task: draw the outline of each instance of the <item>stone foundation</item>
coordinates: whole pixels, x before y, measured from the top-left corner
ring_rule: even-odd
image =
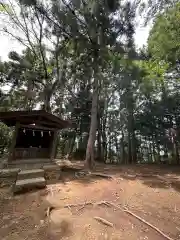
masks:
[[[61,170],[59,166],[57,165],[45,165],[47,166],[43,166],[44,172],[45,170],[45,179],[48,180],[60,180],[61,174]]]
[[[17,168],[18,169],[14,168],[16,169],[1,169],[0,172],[0,187],[10,187],[14,185],[16,181],[18,173],[21,170]]]
[[[22,171],[26,169],[27,168],[9,168],[7,169],[3,168],[5,169],[0,169],[0,188],[5,187],[10,187],[14,185],[17,179],[18,175],[18,174],[22,169]],[[48,164],[43,166],[40,168],[44,170],[44,176],[45,180],[49,181],[49,182],[53,181],[57,181],[60,180],[61,174],[61,170],[60,166],[59,166],[55,164]],[[29,165],[28,169],[41,169],[36,166],[35,168],[34,164],[31,168]]]

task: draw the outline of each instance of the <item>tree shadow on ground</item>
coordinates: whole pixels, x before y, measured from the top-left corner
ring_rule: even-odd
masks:
[[[99,172],[103,173],[104,171],[104,167],[99,168],[95,168],[92,173],[92,174],[90,173],[81,166],[82,167],[78,167],[76,164],[75,166],[71,165],[72,166],[63,166],[61,169],[61,182],[65,183],[69,181],[76,181],[85,184],[89,184],[106,178],[108,181],[108,177],[104,176],[101,176],[95,175]]]
[[[34,187],[26,187],[22,188],[17,192],[12,195],[14,196],[18,196],[26,194],[26,193],[31,194],[39,192],[41,192],[41,194],[39,195],[43,196],[47,195],[46,188],[47,187],[36,187],[32,186]]]
[[[72,173],[63,172],[61,176],[61,178],[64,184],[65,183],[69,181],[74,181],[84,184],[88,184],[98,181],[106,179],[108,180],[108,178],[94,175],[87,175],[89,174],[85,175],[85,174],[78,175],[77,172],[70,172]]]
[[[172,188],[177,191],[180,192],[180,180],[178,181],[170,181],[162,180],[157,177],[147,181],[143,181],[143,184],[147,185],[152,188],[163,188],[165,189]]]
[[[161,165],[150,165],[146,164],[128,165],[116,165],[100,164],[96,164],[95,169],[94,167],[93,173],[102,173],[111,176],[115,178],[122,178],[128,180],[140,180],[144,184],[152,188],[162,188],[166,189],[170,188],[174,188],[175,190],[180,192],[180,170],[179,166]],[[50,181],[48,184],[64,183],[71,181],[76,181],[83,184],[88,184],[105,179],[110,180],[101,176],[97,176],[92,174],[89,175],[82,167],[75,166],[71,166],[64,166],[61,170],[61,176],[59,180]]]
[[[148,169],[143,169],[142,166],[139,170],[138,168],[128,170],[128,171],[119,174],[123,179],[130,180],[139,180],[144,184],[152,188],[163,188],[165,189],[172,188],[175,190],[180,192],[180,173],[179,169],[175,169],[174,167],[170,169],[169,170],[165,168],[159,169],[158,165],[157,168],[152,167],[154,168],[149,167]]]
[[[99,165],[98,164],[95,170],[96,171],[100,171],[106,174],[112,175],[113,176],[117,178],[122,178],[128,180],[139,180],[144,184],[152,188],[163,188],[165,189],[172,188],[177,191],[180,192],[180,166],[174,165],[175,166],[169,165],[161,165],[147,164],[125,165],[103,165],[105,166]]]
[[[162,181],[158,179],[150,179],[152,180],[143,181],[143,184],[147,185],[152,188],[166,188],[166,189],[170,188],[170,184],[169,184],[166,182]]]

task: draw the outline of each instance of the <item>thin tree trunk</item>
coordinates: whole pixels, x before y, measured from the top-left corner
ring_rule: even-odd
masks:
[[[129,128],[128,130],[128,155],[127,164],[132,163],[132,155],[131,142],[131,134]]]
[[[103,119],[104,117],[102,124],[102,150],[104,162],[106,162],[107,156],[107,144],[106,140],[107,142],[106,133],[106,117],[104,114]]]
[[[121,163],[126,163],[126,157],[125,153],[124,140],[124,134],[122,130],[122,137],[120,141],[121,149]]]
[[[119,148],[119,142],[117,138],[117,136],[114,136],[115,145],[116,149],[116,156],[117,160],[116,158],[116,163],[119,163],[120,161]]]
[[[159,144],[157,142],[157,162],[160,163],[161,161],[160,148]]]
[[[174,143],[175,155],[175,160],[176,164],[179,164],[180,160],[179,162],[180,159],[179,158],[178,143],[175,139]]]
[[[101,129],[100,125],[100,121],[99,119],[99,123],[98,126],[99,124],[98,128],[97,143],[97,151],[98,149],[97,153],[98,152],[97,160],[101,162],[103,160],[102,156],[101,152],[102,154],[101,141],[101,131],[100,127]]]
[[[136,144],[137,146],[136,140],[134,128],[134,118],[132,115],[132,137],[131,141],[132,155],[132,163],[136,163],[137,161],[137,149]]]

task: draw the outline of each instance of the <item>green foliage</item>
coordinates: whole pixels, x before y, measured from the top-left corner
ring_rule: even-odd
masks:
[[[7,11],[8,13],[12,13],[12,10],[9,4],[4,3],[0,3],[0,13],[3,12]]]
[[[179,115],[180,111],[179,75],[170,68],[171,63],[177,66],[176,62],[179,58],[179,9],[179,4],[157,17],[148,42],[148,52],[144,49],[138,53],[135,48],[134,39],[136,12],[142,5],[126,1],[106,0],[100,1],[92,0],[48,1],[48,5],[43,1],[21,0],[9,15],[11,25],[7,25],[5,31],[25,46],[24,52],[17,54],[15,50],[9,54],[10,61],[6,62],[0,62],[0,110],[25,109],[30,110],[38,106],[57,115],[61,115],[72,120],[74,129],[67,129],[61,132],[58,148],[62,155],[70,156],[74,158],[84,158],[88,139],[91,124],[92,114],[97,111],[95,118],[97,125],[95,131],[96,138],[94,158],[104,161],[126,163],[135,163],[139,161],[146,161],[147,156],[152,163],[152,156],[160,156],[160,150],[164,150],[170,154],[175,152],[180,141],[178,131],[180,123]],[[166,8],[170,1],[164,1],[148,2],[152,14]],[[2,142],[6,147],[9,143],[8,129],[2,124],[0,133]],[[98,93],[97,108],[92,110],[92,105],[94,93]],[[177,134],[173,143],[169,132],[172,127]],[[8,93],[3,90],[6,85],[10,85]],[[176,159],[178,163],[178,155],[176,150]],[[18,15],[17,7],[20,11]]]
[[[149,51],[153,56],[155,58],[159,60],[164,60],[173,64],[174,65],[179,61],[180,57],[180,24],[179,26],[180,18],[180,4],[178,3],[172,8],[168,9],[163,13],[156,18],[155,23],[150,33],[148,43],[148,47]]]
[[[0,156],[1,158],[6,150],[7,152],[8,147],[9,147],[12,136],[12,130],[7,127],[7,126],[2,123],[0,123]]]

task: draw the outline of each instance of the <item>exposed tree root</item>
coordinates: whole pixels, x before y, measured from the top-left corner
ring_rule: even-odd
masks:
[[[52,207],[49,207],[47,208],[45,216],[49,219],[51,211],[54,209],[55,209],[55,208],[51,206]]]
[[[92,205],[95,203],[89,202],[83,202],[85,203],[72,204],[68,204],[63,207],[66,208],[73,207],[84,206],[88,205]]]
[[[158,228],[148,222],[139,216],[130,211],[126,208],[121,207],[111,202],[107,201],[101,201],[99,202],[87,202],[75,204],[68,204],[62,207],[65,208],[78,207],[80,206],[81,208],[77,211],[79,211],[85,207],[87,205],[104,205],[109,207],[113,207],[122,211],[134,217],[145,224],[153,229],[165,238],[169,240],[175,240],[164,233]],[[96,220],[106,225],[113,227],[113,224],[102,218],[98,217],[94,217]],[[56,209],[53,207],[48,207],[47,212],[46,210],[46,215],[49,219],[50,214],[53,209]]]
[[[104,178],[113,179],[113,177],[109,175],[102,173],[96,173],[94,172],[89,175],[91,175]]]
[[[92,206],[97,205],[105,205],[109,207],[110,206],[112,206],[106,201],[94,202],[88,201],[90,202],[86,202],[74,204],[68,204],[63,206],[62,208],[66,208],[70,209],[74,207],[81,207],[77,210],[79,211],[83,209],[86,205],[94,205]],[[50,207],[48,207],[46,213],[46,215],[48,218],[52,210],[56,209],[60,209],[52,206]]]
[[[87,176],[92,177],[90,176],[95,176],[103,178],[112,179],[113,179],[113,177],[109,175],[102,173],[98,172],[94,172],[82,171],[78,171],[80,172],[76,172],[75,175],[77,178]]]
[[[80,211],[85,208],[85,205],[84,205],[80,207],[77,211]]]
[[[95,219],[101,223],[102,223],[108,226],[113,227],[113,223],[110,222],[103,218],[99,217],[94,217],[94,219]]]
[[[83,207],[81,207],[76,211],[79,211],[85,208],[86,205],[91,205],[89,204],[94,205],[104,205],[110,207],[110,205],[105,201],[99,201],[101,202],[96,202],[94,203],[90,202],[86,202],[81,206]]]

